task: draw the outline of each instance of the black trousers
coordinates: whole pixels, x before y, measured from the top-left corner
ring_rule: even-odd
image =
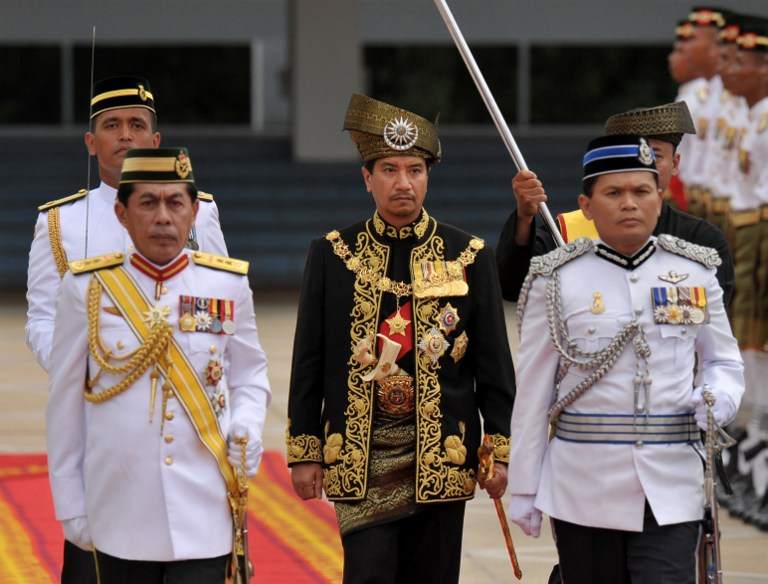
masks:
[[[415,514],[406,518],[367,528],[348,534],[342,538],[344,553],[344,584],[456,584],[459,580],[464,513],[465,507],[464,501],[425,505]]]
[[[97,584],[95,564],[95,560],[93,552],[83,550],[77,546],[70,542],[65,540],[64,545],[62,573],[61,574],[61,584]]]
[[[643,531],[639,533],[582,526],[553,519],[563,584],[695,584],[696,564],[696,550],[700,525],[698,521],[663,526],[659,526],[648,505],[646,505]]]
[[[225,584],[226,570],[229,555],[213,558],[166,562],[162,562],[127,560],[119,558],[97,551],[97,556],[100,584]]]

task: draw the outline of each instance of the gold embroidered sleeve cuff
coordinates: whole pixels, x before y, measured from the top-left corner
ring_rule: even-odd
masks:
[[[493,444],[493,452],[495,462],[509,463],[510,439],[509,437],[498,434],[492,434],[491,436]]]
[[[304,434],[297,436],[291,436],[289,434],[286,438],[287,446],[287,462],[290,464],[305,462],[310,462],[323,463],[323,457],[321,443],[321,439],[317,436]]]

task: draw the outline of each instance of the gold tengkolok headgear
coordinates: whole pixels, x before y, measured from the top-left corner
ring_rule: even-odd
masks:
[[[621,135],[625,134],[638,135],[663,140],[678,146],[683,134],[696,134],[696,129],[688,107],[684,101],[680,101],[649,108],[640,108],[614,115],[608,118],[605,125],[605,135]]]
[[[365,162],[391,156],[417,156],[439,162],[442,153],[436,126],[424,118],[404,109],[396,107],[361,94],[353,94],[348,105],[343,128],[348,131],[360,154]]]
[[[181,182],[194,184],[191,161],[186,148],[174,148],[140,149],[129,149],[123,162],[120,184],[144,182],[142,183],[177,183]]]

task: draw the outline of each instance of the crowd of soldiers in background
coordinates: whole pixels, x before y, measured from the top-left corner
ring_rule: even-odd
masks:
[[[670,204],[713,223],[725,232],[734,259],[735,273],[735,291],[729,310],[733,331],[739,342],[745,364],[746,391],[740,416],[728,431],[739,441],[725,456],[725,473],[729,477],[734,494],[728,495],[723,484],[718,497],[733,515],[768,532],[768,131],[768,19],[740,14],[714,8],[694,8],[687,19],[677,24],[675,48],[669,55],[669,71],[679,86],[678,100],[685,100],[697,127],[697,134],[684,137],[679,149],[680,159],[679,174],[674,177],[667,194]]]

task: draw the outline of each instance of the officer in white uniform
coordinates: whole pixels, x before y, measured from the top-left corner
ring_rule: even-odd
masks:
[[[223,584],[227,560],[233,549],[233,512],[228,500],[233,478],[255,475],[262,454],[261,435],[270,396],[265,355],[260,346],[247,276],[247,262],[183,248],[198,207],[190,162],[185,149],[135,149],[127,152],[115,211],[137,250],[129,255],[119,252],[72,262],[62,281],[55,321],[47,427],[50,478],[56,513],[68,540],[85,549],[94,547],[102,584],[183,582]]]
[[[666,235],[651,237],[661,205],[653,154],[644,137],[614,136],[593,139],[584,158],[584,194],[579,197],[581,209],[595,222],[601,241],[582,239],[534,259],[518,303],[521,337],[518,359],[519,388],[511,424],[509,516],[529,534],[538,535],[542,512],[553,518],[563,579],[568,584],[623,584],[694,583],[698,525],[704,506],[702,461],[695,448],[700,445],[698,428],[705,427],[706,413],[701,387],[694,388],[694,360],[698,352],[700,379],[716,396],[714,411],[718,424],[725,424],[735,416],[744,387],[742,362],[726,316],[714,270],[720,261],[716,251]],[[553,426],[554,438],[548,443],[548,420]]]
[[[90,153],[97,156],[101,181],[99,187],[88,192],[84,190],[40,206],[29,258],[28,279],[28,319],[26,327],[26,341],[41,366],[48,371],[58,290],[68,262],[117,250],[128,250],[130,238],[118,221],[113,210],[122,161],[129,148],[159,147],[161,136],[157,131],[154,98],[147,81],[139,77],[112,77],[95,83],[92,102],[91,129],[84,137]],[[188,245],[192,248],[221,255],[228,255],[219,221],[218,210],[211,194],[199,193],[201,203],[196,223],[189,235]]]

